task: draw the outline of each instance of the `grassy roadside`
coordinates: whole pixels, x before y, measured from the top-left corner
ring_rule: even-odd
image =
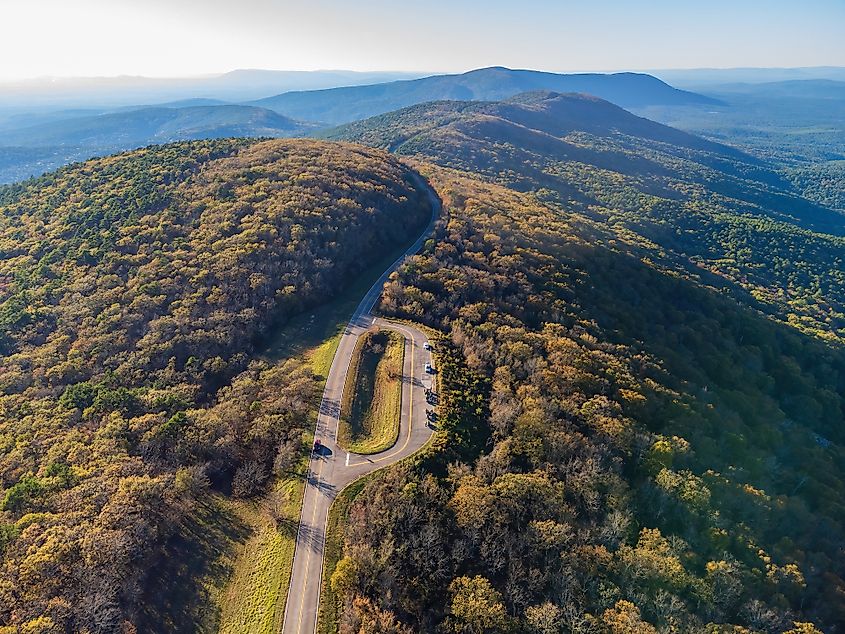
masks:
[[[295,473],[274,483],[274,491],[258,502],[226,501],[250,532],[228,546],[228,551],[235,551],[227,566],[216,566],[224,586],[214,594],[211,610],[219,614],[219,632],[228,634],[241,633],[270,634],[280,630],[285,608],[295,549],[295,537],[300,513],[304,483],[302,476],[307,469],[308,459],[305,454]],[[357,280],[331,301],[292,319],[274,335],[262,357],[276,363],[295,356],[302,356],[307,360],[313,372],[325,382],[343,330],[364,295],[384,270],[404,251],[405,247],[389,254],[360,274]],[[277,526],[271,518],[269,508],[274,494],[281,493],[285,502],[281,513],[284,521]],[[310,434],[303,444],[309,448],[312,441]]]
[[[356,343],[346,380],[341,407],[341,418],[338,441],[341,446],[351,451],[362,454],[373,454],[387,449],[394,445],[398,437],[401,411],[402,389],[402,375],[404,359],[404,338],[394,330],[370,331],[361,336]]]
[[[232,566],[232,572],[221,600],[221,615],[219,633],[224,634],[236,634],[244,632],[259,634],[274,634],[280,630],[284,614],[288,585],[291,577],[296,534],[304,485],[302,476],[307,469],[307,457],[303,457],[294,474],[277,480],[269,494],[257,501],[238,501],[234,502],[243,520],[253,529]]]

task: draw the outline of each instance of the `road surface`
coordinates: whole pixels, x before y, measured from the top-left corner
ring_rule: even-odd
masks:
[[[373,317],[371,313],[389,275],[396,270],[406,257],[419,251],[431,232],[440,210],[440,203],[433,191],[420,179],[420,185],[425,187],[432,209],[431,221],[419,239],[385,271],[362,299],[341,338],[331,366],[323,394],[314,435],[324,445],[320,453],[312,453],[308,472],[282,629],[283,634],[312,634],[316,632],[328,512],[332,501],[343,488],[358,478],[410,456],[427,442],[432,433],[426,423],[426,408],[425,388],[432,387],[432,377],[424,372],[424,365],[431,362],[430,353],[424,350],[425,335],[414,327]],[[367,456],[348,453],[336,444],[342,393],[357,338],[374,325],[397,331],[405,337],[402,400],[398,440],[393,447],[381,453]]]

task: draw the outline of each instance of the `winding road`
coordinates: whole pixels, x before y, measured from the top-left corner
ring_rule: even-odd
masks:
[[[323,394],[314,435],[324,445],[320,454],[312,453],[309,466],[282,629],[282,634],[312,634],[316,633],[328,514],[332,501],[343,488],[360,477],[410,456],[427,442],[433,432],[427,427],[425,388],[431,387],[432,377],[424,372],[425,364],[431,362],[430,354],[422,347],[427,338],[421,331],[411,326],[376,318],[371,313],[390,274],[397,269],[405,258],[418,252],[432,231],[440,210],[440,201],[427,183],[418,177],[418,185],[427,191],[432,210],[430,222],[418,240],[382,274],[362,299],[342,335],[330,369]],[[338,446],[337,437],[341,400],[348,370],[357,338],[374,325],[399,332],[405,339],[402,399],[398,440],[393,447],[381,453],[367,456],[347,452]]]

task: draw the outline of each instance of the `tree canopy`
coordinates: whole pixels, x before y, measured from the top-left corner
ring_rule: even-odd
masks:
[[[0,630],[111,632],[133,622],[146,574],[160,545],[210,486],[246,497],[262,489],[279,448],[298,443],[314,412],[318,380],[295,358],[275,365],[254,359],[264,338],[288,318],[326,299],[383,254],[412,241],[431,216],[427,199],[412,182],[409,169],[379,151],[311,141],[220,140],[158,146],[71,166],[38,179],[0,189]]]

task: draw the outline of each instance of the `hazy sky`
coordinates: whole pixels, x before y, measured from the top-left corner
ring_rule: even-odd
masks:
[[[520,0],[512,2],[485,0],[0,0],[0,80],[46,75],[77,76],[132,74],[171,76],[220,72],[237,68],[461,71],[491,65],[558,70],[601,70],[708,67],[845,65],[845,0]]]

